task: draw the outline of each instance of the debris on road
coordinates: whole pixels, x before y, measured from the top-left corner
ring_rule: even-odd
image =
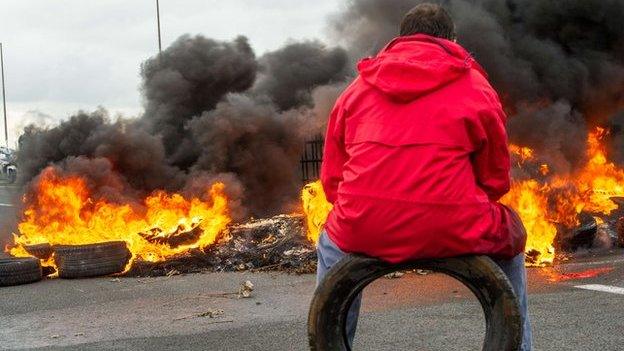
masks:
[[[250,271],[254,272],[269,271],[282,271],[299,274],[312,273],[316,271],[316,251],[313,244],[306,239],[304,217],[300,215],[280,215],[266,219],[253,220],[247,223],[231,225],[216,244],[204,251],[197,249],[160,263],[136,262],[127,275],[132,276],[168,276],[173,269],[181,274],[206,272],[237,271]]]
[[[576,251],[580,248],[590,248],[592,245],[597,232],[598,227],[597,220],[590,214],[582,211],[578,216],[579,225],[573,228],[563,228],[558,231],[558,240],[560,248],[565,251],[570,252]]]
[[[397,279],[402,278],[405,274],[405,273],[398,271],[397,272],[393,272],[385,275],[384,277],[387,279]]]
[[[170,270],[166,275],[166,277],[170,278],[171,277],[176,275],[180,275],[181,273],[176,269],[174,268]]]
[[[211,309],[207,311],[199,314],[198,313],[197,317],[201,317],[216,318],[216,317],[224,315],[224,310],[220,309],[213,310]]]
[[[220,309],[209,309],[206,311],[202,312],[191,315],[184,316],[182,317],[178,317],[173,319],[174,321],[178,321],[185,320],[193,318],[207,318],[214,319],[223,317],[225,314],[224,310]],[[220,321],[220,323],[225,323],[234,322],[231,319],[229,320]],[[219,322],[214,322],[217,323]]]
[[[254,286],[252,282],[248,280],[248,281],[243,282],[240,287],[239,292],[238,294],[239,298],[250,298],[253,291],[254,290]]]

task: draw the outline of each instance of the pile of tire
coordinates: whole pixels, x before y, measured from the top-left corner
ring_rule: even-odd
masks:
[[[58,272],[59,277],[67,279],[84,278],[108,275],[123,272],[131,257],[131,254],[125,242],[120,241],[110,242],[86,245],[66,246],[54,246],[54,257]]]
[[[25,250],[31,255],[41,260],[47,260],[52,256],[53,252],[53,247],[49,244],[45,243],[47,244],[43,244],[29,245],[25,246]]]
[[[42,244],[26,246],[26,251],[34,257],[26,258],[12,258],[0,259],[0,286],[9,286],[33,283],[41,280],[43,276],[49,275],[55,271],[49,267],[41,267],[41,260],[47,260],[53,257],[58,270],[58,277],[68,279],[85,278],[110,275],[123,272],[129,262],[131,255],[126,243],[121,241],[84,245],[66,245],[52,246],[48,244]]]

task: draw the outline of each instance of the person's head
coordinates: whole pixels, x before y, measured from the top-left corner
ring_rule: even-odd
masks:
[[[400,36],[408,36],[418,34],[424,34],[445,39],[452,41],[456,39],[456,34],[454,22],[448,12],[440,5],[429,3],[424,3],[415,7],[406,14],[400,26]]]

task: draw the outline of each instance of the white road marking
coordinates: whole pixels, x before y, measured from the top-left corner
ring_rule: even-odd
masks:
[[[602,285],[596,284],[592,284],[590,285],[583,285],[575,286],[575,288],[583,289],[586,290],[590,290],[609,293],[616,294],[624,295],[624,288],[617,287],[613,286]]]
[[[10,204],[0,203],[0,207],[15,207],[15,205]]]

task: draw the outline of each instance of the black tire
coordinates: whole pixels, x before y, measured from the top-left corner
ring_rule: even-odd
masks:
[[[109,242],[96,244],[73,246],[54,246],[54,258],[58,269],[59,277],[67,279],[103,276],[123,272],[131,257],[130,253],[125,242],[122,241],[118,242]]]
[[[504,273],[490,258],[483,256],[472,256],[444,259],[425,260],[397,265],[392,265],[379,260],[362,256],[350,255],[334,266],[316,290],[311,305],[308,320],[308,334],[310,349],[314,351],[345,351],[350,349],[346,340],[345,328],[347,312],[353,300],[368,284],[385,275],[396,271],[418,269],[429,270],[446,274],[460,281],[473,292],[481,304],[485,314],[486,334],[482,351],[514,351],[520,348],[523,329],[517,300],[512,287]]]
[[[0,286],[11,286],[31,283],[39,281],[42,279],[42,268],[39,260],[35,258],[11,258],[7,259],[0,259]]]
[[[31,255],[41,260],[45,260],[49,259],[52,255],[53,251],[53,249],[51,245],[46,243],[46,244],[27,245],[24,247],[27,252]]]

